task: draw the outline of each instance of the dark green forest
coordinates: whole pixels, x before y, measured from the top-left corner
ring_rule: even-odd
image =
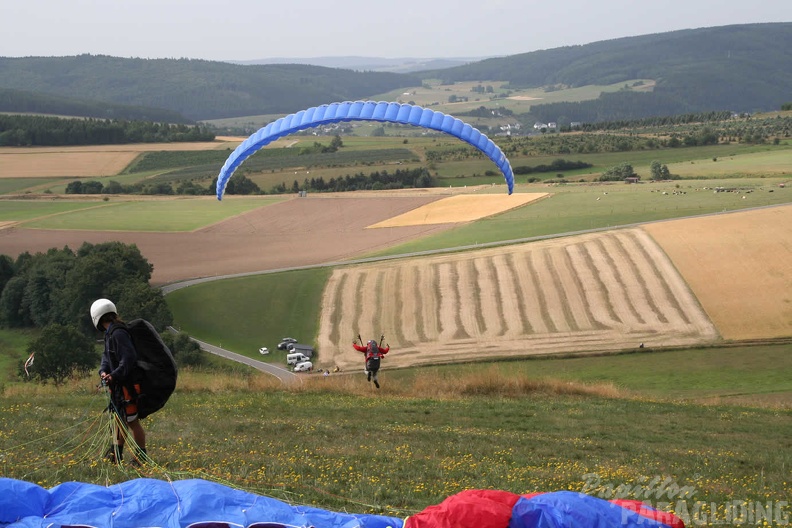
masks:
[[[37,115],[0,115],[0,146],[50,146],[83,145],[208,141],[214,140],[215,135],[204,127],[142,121],[62,118]]]
[[[378,72],[363,72],[304,65],[241,65],[222,62],[190,59],[155,59],[123,58],[86,54],[72,57],[28,57],[18,58],[0,57],[0,87],[37,93],[110,102],[122,105],[155,107],[171,110],[194,120],[202,120],[253,115],[290,113],[311,106],[337,101],[363,98],[402,87],[420,85],[420,78],[409,75]]]
[[[0,328],[38,329],[38,337],[28,345],[27,352],[31,360],[35,357],[35,368],[28,371],[24,362],[20,360],[17,372],[21,379],[48,381],[60,384],[75,373],[84,374],[98,368],[100,357],[96,339],[99,335],[90,318],[89,307],[97,298],[110,298],[119,307],[124,320],[145,318],[160,332],[173,323],[173,316],[160,289],[151,287],[149,283],[153,267],[134,244],[108,242],[99,244],[84,243],[76,252],[68,247],[50,249],[45,252],[20,254],[15,260],[0,253]],[[166,332],[161,336],[180,366],[201,364],[205,359],[197,343],[192,342],[186,334]]]
[[[180,124],[192,124],[193,122],[177,112],[165,109],[140,106],[133,106],[110,103],[94,100],[71,98],[20,90],[0,88],[0,112],[31,114],[44,114],[77,117],[88,117],[104,119],[119,119],[161,122]]]

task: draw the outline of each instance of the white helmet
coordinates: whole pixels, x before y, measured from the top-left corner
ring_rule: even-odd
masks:
[[[98,326],[100,320],[103,315],[110,313],[117,313],[116,306],[110,300],[102,298],[95,301],[90,308],[90,312],[93,324],[99,331],[104,330]]]

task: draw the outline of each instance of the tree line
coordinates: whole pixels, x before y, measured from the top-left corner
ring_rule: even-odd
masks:
[[[114,120],[104,119],[80,119],[30,115],[0,115],[0,146],[46,146],[91,145],[141,143],[213,141],[216,136],[206,127],[141,121]]]
[[[39,337],[27,347],[29,355],[35,353],[34,368],[24,374],[32,379],[52,380],[58,383],[75,374],[84,374],[98,367],[101,352],[96,343],[97,331],[93,326],[89,312],[92,302],[99,298],[109,298],[115,303],[124,319],[143,318],[150,321],[160,332],[173,323],[173,317],[161,291],[148,285],[154,267],[145,259],[136,246],[115,242],[97,244],[84,243],[78,250],[52,248],[42,253],[22,253],[16,259],[0,254],[0,326],[8,328],[36,328],[40,330]],[[181,360],[196,362],[195,346],[187,345],[182,337],[178,348],[172,350],[178,358],[181,351],[186,351]],[[171,344],[177,343],[172,336],[167,338]],[[20,365],[19,372],[24,373],[24,367]]]
[[[568,170],[572,170],[592,167],[593,164],[581,161],[572,161],[561,159],[557,159],[548,164],[542,164],[534,166],[515,166],[513,169],[514,174],[520,175],[536,173],[557,172]]]
[[[408,188],[428,188],[436,186],[436,182],[427,169],[422,168],[414,169],[399,169],[391,173],[385,170],[372,172],[368,175],[362,173],[326,180],[322,177],[306,179],[301,184],[295,179],[290,188],[283,183],[273,187],[271,193],[276,194],[304,191],[323,192],[348,192],[360,190],[384,190]]]
[[[177,112],[169,110],[144,106],[138,106],[109,103],[105,101],[89,100],[78,98],[64,97],[22,90],[0,88],[0,112],[5,112],[17,114],[45,114],[62,116],[87,117],[106,119],[119,119],[190,124],[195,123]]]
[[[244,174],[236,174],[228,180],[225,191],[226,195],[243,195],[280,194],[303,191],[322,192],[344,192],[360,190],[378,190],[412,188],[427,188],[436,186],[435,178],[424,167],[414,169],[398,169],[394,172],[376,171],[369,174],[360,173],[326,180],[322,177],[305,178],[302,183],[296,180],[288,187],[285,182],[274,186],[268,192],[263,190],[253,181]],[[193,180],[181,181],[175,185],[170,181],[152,181],[124,184],[112,180],[105,184],[97,180],[82,181],[75,180],[66,185],[65,194],[132,194],[155,195],[215,195],[216,189],[217,177],[214,177],[207,187]]]

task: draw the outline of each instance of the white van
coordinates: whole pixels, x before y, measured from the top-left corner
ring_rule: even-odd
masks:
[[[292,353],[288,353],[286,357],[286,361],[288,365],[295,365],[300,362],[307,361],[309,358],[300,352],[296,352]]]
[[[309,361],[303,361],[295,365],[293,370],[296,372],[307,372],[312,370],[312,363]]]

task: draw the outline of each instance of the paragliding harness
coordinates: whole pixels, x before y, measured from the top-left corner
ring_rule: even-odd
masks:
[[[116,323],[112,330],[111,335],[121,329],[125,330],[130,336],[137,355],[137,361],[131,378],[123,387],[117,384],[113,387],[113,411],[123,413],[124,405],[118,405],[124,401],[123,390],[124,386],[137,405],[139,419],[143,419],[163,407],[175,389],[177,377],[177,368],[171,352],[162,340],[155,328],[148,321],[141,319],[136,319],[126,323]],[[111,362],[118,364],[117,351],[110,349]],[[135,384],[139,384],[140,390],[136,391]]]
[[[366,371],[373,373],[377,373],[380,367],[380,362],[383,355],[380,351],[379,346],[374,340],[370,340],[367,344],[366,359]],[[363,341],[359,334],[358,336],[362,345]],[[384,338],[384,334],[380,340],[380,346]]]

